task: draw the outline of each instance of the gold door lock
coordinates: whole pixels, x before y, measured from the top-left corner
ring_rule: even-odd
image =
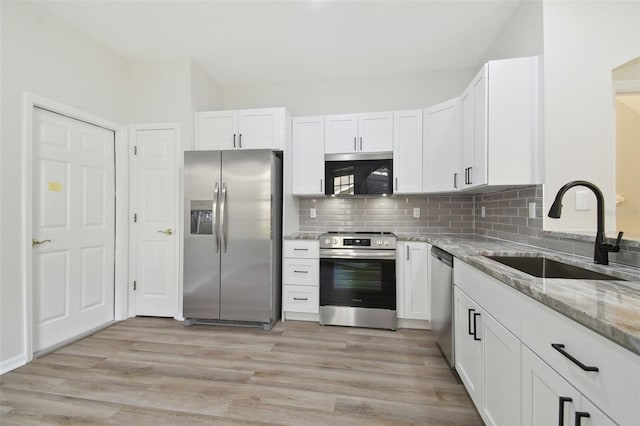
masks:
[[[168,235],[173,235],[173,230],[170,228],[165,229],[167,230],[159,230],[156,232],[161,233]]]

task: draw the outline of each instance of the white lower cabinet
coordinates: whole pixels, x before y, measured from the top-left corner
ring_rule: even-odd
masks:
[[[285,240],[283,246],[282,283],[282,319],[311,320],[318,321],[319,307],[319,242],[303,240]]]
[[[522,349],[522,426],[551,425],[568,426],[579,425],[613,425],[617,424],[610,419],[600,410],[527,347],[523,344]]]
[[[396,270],[396,291],[397,317],[400,319],[423,320],[430,320],[430,293],[428,264],[431,245],[423,242],[397,242]]]
[[[455,368],[484,421],[487,425],[576,426],[640,425],[640,357],[535,300],[515,291],[505,284],[455,258],[454,265],[454,306]]]
[[[486,424],[491,425],[515,425],[520,423],[520,341],[462,291],[457,286],[454,291],[456,354],[456,369]]]

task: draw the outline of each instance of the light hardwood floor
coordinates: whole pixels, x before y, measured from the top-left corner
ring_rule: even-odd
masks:
[[[392,331],[322,326],[317,324],[291,321],[279,323],[269,333],[260,329],[201,325],[186,327],[171,319],[138,317],[122,322],[34,361],[0,377],[0,421],[1,425],[22,424],[115,424],[122,425],[213,424],[366,425],[378,424],[473,425],[483,424],[462,385],[457,382],[446,365],[429,331],[417,330]]]

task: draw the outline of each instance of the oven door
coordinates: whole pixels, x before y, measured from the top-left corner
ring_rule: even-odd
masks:
[[[332,258],[320,257],[320,306],[342,306],[396,310],[396,288],[395,259],[383,258]]]

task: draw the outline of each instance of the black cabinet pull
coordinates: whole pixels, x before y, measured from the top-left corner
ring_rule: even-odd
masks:
[[[576,412],[575,415],[575,426],[580,426],[581,424],[581,419],[584,418],[590,418],[590,413],[586,412]]]
[[[239,134],[239,148],[242,148],[242,134]]]
[[[469,167],[468,170],[468,184],[472,184],[471,175],[471,173],[472,167]]]
[[[556,350],[575,364],[585,371],[590,371],[597,372],[599,371],[598,367],[590,366],[585,365],[574,357],[564,350],[565,345],[563,344],[552,343],[551,346]]]
[[[306,274],[309,272],[305,270],[295,270],[292,272],[297,273],[302,273]]]
[[[457,174],[459,173],[454,173],[454,176],[453,185],[456,190],[458,188],[457,183]]]
[[[233,147],[236,148],[236,134],[233,134]]]
[[[474,340],[479,341],[481,341],[481,338],[478,338],[477,335],[477,329],[476,318],[482,314],[479,313],[474,313],[473,315],[473,319],[474,333],[473,331]]]
[[[572,402],[572,398],[568,397],[559,397],[559,415],[558,426],[564,426],[564,404],[567,402]]]
[[[306,298],[302,298],[294,297],[293,299],[296,301],[306,301],[309,299],[305,297]]]
[[[468,334],[470,335],[474,335],[474,331],[472,331],[471,326],[472,323],[471,318],[472,313],[475,312],[475,309],[468,309]]]

